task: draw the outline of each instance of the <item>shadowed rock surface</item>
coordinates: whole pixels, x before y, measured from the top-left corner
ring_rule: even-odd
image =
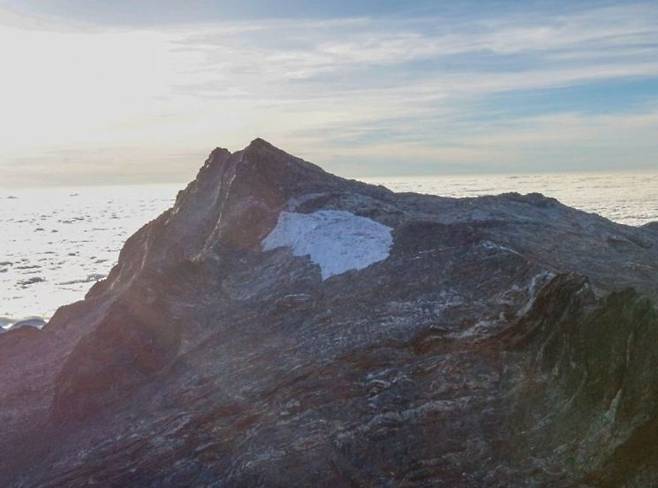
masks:
[[[512,194],[468,199],[392,193],[386,189],[341,179],[257,139],[242,151],[214,150],[193,182],[178,195],[174,206],[128,239],[110,276],[92,288],[84,301],[60,308],[42,331],[26,327],[0,336],[0,482],[2,486],[228,486],[490,486],[650,486],[658,483],[658,323],[653,303],[658,295],[658,235],[653,227],[631,228],[568,207],[539,194]],[[391,232],[392,244],[385,259],[323,279],[320,267],[307,256],[296,256],[288,246],[264,251],[261,243],[279,223],[281,212],[307,214],[337,210],[373,220]],[[358,251],[372,237],[356,230],[354,245],[336,249],[337,255]]]

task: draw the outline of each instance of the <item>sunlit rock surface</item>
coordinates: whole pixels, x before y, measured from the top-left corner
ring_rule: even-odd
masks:
[[[107,278],[92,287],[85,300],[62,308],[41,331],[30,326],[3,333],[0,339],[0,476],[1,486],[446,486],[651,486],[658,483],[658,357],[655,300],[658,295],[658,237],[652,229],[627,227],[569,208],[538,194],[457,199],[403,194],[335,177],[258,139],[240,152],[216,149],[170,209],[127,240],[117,265]]]

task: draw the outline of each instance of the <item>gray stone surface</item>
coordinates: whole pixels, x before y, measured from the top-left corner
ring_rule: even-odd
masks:
[[[653,303],[658,295],[658,236],[650,229],[625,226],[570,208],[539,194],[457,199],[405,194],[335,177],[258,139],[241,151],[214,150],[195,179],[178,195],[175,205],[126,241],[118,264],[107,278],[93,286],[84,301],[61,308],[42,331],[9,331],[0,337],[0,480],[3,486],[446,486],[649,486],[658,483],[658,377],[657,319]],[[263,252],[261,245],[283,210],[301,213],[338,209],[392,227],[393,244],[387,259],[322,280],[319,266],[283,247]]]

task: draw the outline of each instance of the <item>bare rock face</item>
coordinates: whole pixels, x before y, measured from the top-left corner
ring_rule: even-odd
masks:
[[[61,308],[43,330],[10,331],[0,336],[0,476],[1,486],[446,486],[650,486],[658,484],[658,321],[653,303],[658,295],[658,236],[652,229],[627,227],[572,209],[539,194],[456,199],[406,194],[335,177],[258,139],[240,152],[216,149],[171,208],[127,240],[117,265],[107,279],[94,285],[84,301]]]

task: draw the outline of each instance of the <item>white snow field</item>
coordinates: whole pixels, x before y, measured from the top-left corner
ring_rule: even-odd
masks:
[[[371,219],[358,216],[346,211],[328,210],[321,210],[308,214],[284,211],[280,213],[277,224],[267,237],[262,242],[262,248],[266,251],[281,247],[291,247],[294,256],[309,256],[312,261],[320,266],[323,280],[350,270],[358,270],[388,258],[393,240],[391,233],[392,229]]]

